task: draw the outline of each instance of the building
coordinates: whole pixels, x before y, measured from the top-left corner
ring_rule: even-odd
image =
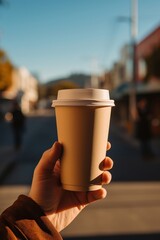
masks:
[[[137,80],[139,87],[137,90],[138,94],[147,98],[149,103],[150,103],[152,118],[152,126],[153,134],[156,135],[160,136],[160,109],[159,105],[160,101],[160,26],[158,26],[141,41],[138,43],[136,52],[138,68],[137,76]]]
[[[119,61],[113,67],[110,73],[112,73],[112,81],[114,82],[113,86],[115,86],[112,91],[112,97],[115,99],[117,108],[117,114],[116,118],[124,125],[129,126],[130,117],[129,119],[130,105],[129,106],[130,97],[130,92],[132,84],[134,84],[134,86],[136,101],[141,98],[146,98],[149,104],[151,111],[152,120],[151,122],[153,135],[160,135],[160,110],[159,106],[160,100],[160,42],[160,26],[158,26],[136,45],[136,62],[135,60],[136,68],[136,78],[133,83],[133,79],[132,75],[133,71],[133,60],[131,52],[131,46],[127,45],[123,47],[121,52]]]
[[[22,110],[24,113],[28,113],[34,109],[38,99],[38,82],[36,78],[24,67],[20,67],[22,68],[16,68],[13,70],[12,77],[12,84],[10,88],[3,92],[3,97],[7,99],[14,99],[16,98],[21,105]]]

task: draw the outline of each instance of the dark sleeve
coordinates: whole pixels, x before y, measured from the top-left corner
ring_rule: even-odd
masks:
[[[20,195],[17,200],[13,203],[13,205],[8,208],[4,211],[0,217],[0,239],[3,240],[21,240],[25,239],[30,240],[44,240],[62,240],[61,236],[56,230],[46,216],[38,205],[30,198],[24,195]]]

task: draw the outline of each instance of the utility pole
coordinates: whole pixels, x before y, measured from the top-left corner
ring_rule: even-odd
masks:
[[[130,17],[126,17],[124,16],[118,17],[118,21],[126,21],[130,23],[130,27],[131,45],[131,54],[132,66],[131,79],[129,93],[129,115],[129,121],[131,125],[132,129],[134,129],[134,125],[136,116],[136,89],[137,71],[137,67],[136,50],[136,46],[138,31],[138,0],[131,0],[131,15]]]
[[[129,99],[129,111],[130,121],[133,128],[134,128],[135,117],[136,111],[136,90],[137,72],[137,65],[136,50],[136,46],[138,30],[138,0],[132,0],[131,11],[131,35],[132,59],[132,75],[130,92]]]

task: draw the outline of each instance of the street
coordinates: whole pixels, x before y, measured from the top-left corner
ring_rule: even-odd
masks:
[[[24,136],[23,142],[22,149],[16,153],[14,165],[9,170],[1,181],[1,184],[5,185],[26,184],[30,184],[34,168],[39,160],[43,152],[50,147],[55,140],[57,140],[55,117],[54,117],[52,111],[47,114],[43,115],[33,115],[27,118],[27,124]],[[154,151],[156,155],[155,159],[152,161],[145,161],[141,158],[139,146],[138,142],[134,140],[124,131],[115,125],[111,121],[111,125],[109,137],[109,141],[111,142],[112,146],[111,150],[107,153],[114,161],[114,167],[111,172],[113,176],[112,181],[159,181],[160,179],[159,168],[160,170],[160,141],[157,140],[152,143]],[[1,137],[0,147],[2,148],[7,147],[11,149],[13,146],[12,133],[9,124],[7,124],[1,128],[1,132],[3,139]]]
[[[138,142],[134,140],[122,129],[111,122],[111,127],[109,137],[112,146],[111,150],[107,153],[114,161],[114,166],[112,170],[112,183],[107,187],[109,195],[104,201],[94,204],[82,213],[63,233],[66,238],[78,236],[100,236],[96,239],[105,239],[105,235],[112,236],[110,239],[133,239],[131,238],[124,238],[124,235],[129,236],[135,234],[145,234],[144,238],[141,236],[134,239],[158,239],[160,232],[160,227],[159,223],[160,215],[160,176],[159,172],[160,168],[160,142],[154,139],[152,143],[156,158],[152,161],[145,161],[141,159],[140,151]],[[33,171],[43,152],[52,145],[57,138],[56,131],[55,119],[52,112],[45,114],[33,114],[27,118],[27,125],[23,141],[23,145],[21,150],[14,154],[14,160],[5,171],[5,174],[0,179],[0,212],[8,206],[15,200],[18,195],[22,193],[27,194],[32,177]],[[0,130],[3,137],[0,140],[0,150],[9,149],[13,154],[13,145],[11,129],[8,123],[0,126]],[[123,238],[111,238],[115,235],[123,235]],[[0,163],[6,161],[1,154]],[[99,225],[96,219],[99,219]]]
[[[30,184],[31,182],[33,171],[42,154],[46,149],[50,148],[53,142],[57,139],[56,136],[55,119],[53,116],[53,112],[50,113],[52,114],[48,114],[47,117],[40,115],[42,116],[33,115],[27,118],[27,124],[26,129],[24,135],[22,148],[16,153],[15,160],[13,165],[5,175],[0,184],[6,185],[25,184]],[[5,140],[5,147],[7,143],[10,145],[10,149],[13,148],[13,144],[11,128],[10,128],[9,123],[6,127],[7,133],[6,133],[4,128],[2,128],[4,138],[3,145]],[[8,139],[7,137],[8,134]]]

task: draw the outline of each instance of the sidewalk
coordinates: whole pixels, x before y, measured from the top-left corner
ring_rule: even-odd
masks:
[[[62,233],[64,239],[85,239],[126,239],[143,239],[147,240],[148,239],[152,240],[156,239],[160,239],[160,182],[153,183],[149,182],[139,182],[135,183],[112,183],[106,187],[108,193],[107,197],[103,200],[92,204],[82,211],[75,221],[65,229]],[[138,236],[139,235],[141,237],[130,238],[133,236]],[[155,234],[159,236],[159,238],[154,238]],[[143,234],[146,238],[141,238]]]
[[[108,195],[105,199],[92,204],[85,208],[73,222],[64,230],[61,233],[65,240],[101,240],[103,239],[110,240],[160,240],[160,182],[143,182],[121,183],[123,182],[116,183],[114,182],[106,187]],[[6,207],[10,206],[19,194],[27,194],[29,190],[29,186],[1,186],[0,191],[1,200],[0,209],[1,213]]]

